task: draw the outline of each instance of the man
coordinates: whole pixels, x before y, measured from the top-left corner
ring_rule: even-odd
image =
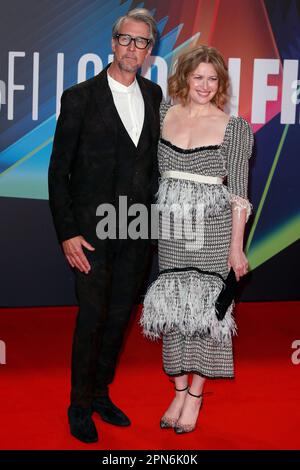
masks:
[[[136,294],[141,283],[149,248],[149,239],[99,239],[95,231],[99,219],[95,213],[100,205],[109,203],[118,208],[119,196],[127,197],[128,207],[138,202],[149,207],[157,174],[156,151],[159,134],[159,107],[162,96],[160,87],[136,74],[144,61],[151,53],[157,33],[155,21],[146,9],[134,9],[115,23],[112,36],[113,62],[97,76],[65,91],[62,96],[61,111],[57,125],[49,171],[49,200],[58,237],[69,264],[74,268],[79,309],[73,341],[71,403],[68,412],[71,434],[84,442],[95,442],[99,438],[91,414],[96,411],[106,422],[121,426],[128,426],[130,422],[127,416],[113,404],[108,395],[108,386],[113,380],[117,360]]]

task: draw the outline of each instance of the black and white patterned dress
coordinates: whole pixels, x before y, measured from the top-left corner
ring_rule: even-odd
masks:
[[[222,280],[216,276],[202,273],[202,271],[217,273],[226,279],[228,272],[228,256],[231,238],[232,218],[232,209],[246,208],[249,214],[251,207],[247,198],[248,162],[252,152],[253,136],[250,126],[243,118],[230,116],[222,144],[185,150],[177,147],[161,137],[158,150],[159,169],[161,176],[157,202],[160,215],[159,234],[159,275],[146,292],[141,320],[145,335],[153,339],[163,336],[163,360],[165,372],[172,377],[191,372],[210,378],[223,377],[233,377],[232,336],[236,330],[234,318],[232,314],[233,304],[229,307],[223,320],[218,322],[215,310],[215,301],[222,288]],[[161,127],[170,105],[163,103],[161,107]]]

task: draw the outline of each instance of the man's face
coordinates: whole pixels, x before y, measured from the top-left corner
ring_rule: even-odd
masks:
[[[128,46],[123,46],[119,44],[117,38],[112,38],[112,49],[114,53],[114,62],[118,65],[121,70],[132,73],[136,73],[137,71],[142,65],[146,57],[150,55],[152,50],[152,46],[151,44],[145,49],[139,49],[135,47],[135,44],[133,40]],[[144,22],[128,19],[124,20],[118,32],[120,34],[127,34],[134,38],[137,37],[150,38],[149,26]]]

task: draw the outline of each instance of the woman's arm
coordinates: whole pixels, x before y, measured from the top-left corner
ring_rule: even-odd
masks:
[[[229,146],[228,159],[228,187],[232,208],[232,229],[231,240],[228,259],[228,266],[233,268],[237,281],[248,272],[248,262],[243,250],[245,225],[251,212],[251,205],[248,199],[248,182],[249,160],[251,156],[253,143],[253,134],[250,126],[243,118],[237,118],[234,124],[232,139]]]
[[[247,209],[236,206],[232,210],[232,227],[231,242],[229,251],[228,264],[229,269],[232,267],[235,273],[238,282],[241,277],[246,274],[248,270],[248,262],[243,250],[244,231],[246,223],[247,217]]]

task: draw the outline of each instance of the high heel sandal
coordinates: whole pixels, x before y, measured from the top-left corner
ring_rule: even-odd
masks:
[[[168,429],[172,428],[174,429],[179,418],[172,418],[165,415],[161,418],[160,423],[160,428],[163,429]],[[187,390],[188,390],[189,386],[188,385],[183,389],[177,389],[175,386],[175,390],[178,392],[183,392]]]
[[[178,420],[175,426],[174,425],[174,430],[176,434],[182,434],[192,432],[195,430],[196,426],[197,420],[196,420],[195,424],[180,424],[178,421],[180,420]],[[188,389],[188,391],[187,393],[191,396],[197,398],[201,398],[199,409],[199,413],[200,411],[202,406],[203,398],[203,393],[202,393],[199,395],[192,394]]]

